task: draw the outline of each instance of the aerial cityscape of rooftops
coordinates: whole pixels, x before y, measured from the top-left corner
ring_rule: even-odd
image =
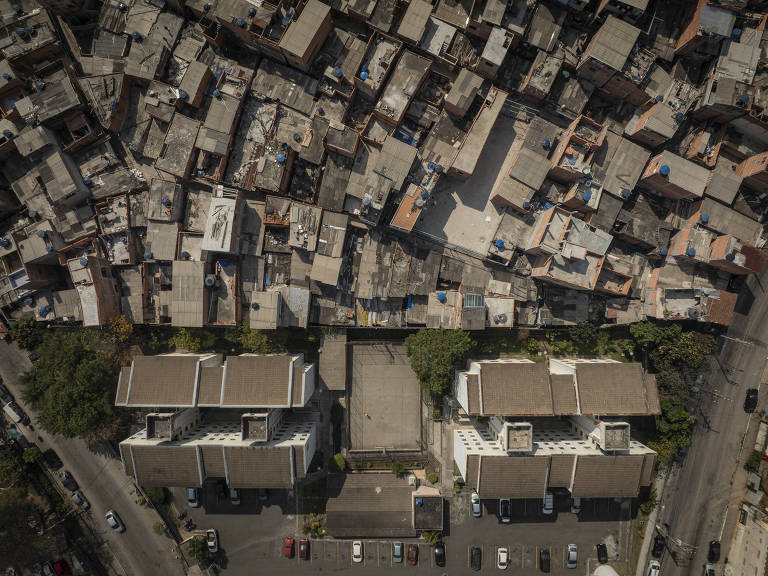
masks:
[[[402,569],[421,574],[548,573],[596,576],[759,576],[768,572],[768,406],[760,385],[768,372],[768,0],[0,0],[0,510],[0,572],[9,575],[159,575],[381,573]]]

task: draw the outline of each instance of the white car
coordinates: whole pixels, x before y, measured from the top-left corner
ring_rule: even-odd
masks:
[[[573,497],[571,501],[571,513],[575,514],[579,514],[581,512],[582,506],[581,498],[579,497]]]
[[[112,510],[106,511],[105,517],[108,524],[112,529],[122,533],[125,531],[125,527],[118,515]]]
[[[240,491],[236,489],[231,489],[229,490],[230,496],[230,500],[231,504],[236,506],[240,505],[241,501],[240,496]]]
[[[82,509],[86,510],[90,508],[90,504],[80,490],[73,491],[71,498],[72,502]]]
[[[499,547],[497,553],[497,568],[501,570],[507,569],[509,562],[509,556],[508,549],[504,547]]]
[[[651,560],[648,567],[647,576],[659,576],[660,574],[660,564],[659,562],[655,560]]]
[[[568,544],[567,548],[566,561],[566,567],[570,569],[574,569],[577,567],[578,553],[578,549],[576,544]]]
[[[352,544],[352,558],[353,562],[357,563],[361,563],[363,560],[363,545],[361,541],[354,541]]]
[[[200,503],[198,497],[199,493],[197,488],[187,488],[187,497],[188,505],[193,508],[199,507]]]
[[[554,495],[550,492],[546,492],[543,500],[542,513],[546,515],[551,515],[554,510]]]
[[[218,538],[216,529],[207,529],[206,532],[206,542],[210,553],[215,554],[218,550]]]
[[[479,518],[482,514],[482,510],[480,498],[478,492],[473,492],[471,496],[471,505],[472,517]]]

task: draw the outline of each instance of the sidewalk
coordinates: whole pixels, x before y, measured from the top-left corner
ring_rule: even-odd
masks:
[[[667,476],[671,473],[667,471],[663,476],[660,472],[656,477],[655,487],[657,498],[657,504],[651,512],[648,518],[643,541],[636,567],[635,576],[644,576],[646,567],[649,560],[649,555],[656,529],[657,520],[659,513],[664,508],[663,499],[664,488],[667,484]]]

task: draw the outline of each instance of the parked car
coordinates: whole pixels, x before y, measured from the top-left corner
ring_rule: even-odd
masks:
[[[200,506],[199,497],[199,492],[198,488],[187,488],[187,502],[190,507],[195,508]]]
[[[511,502],[509,498],[501,498],[499,501],[499,519],[501,523],[511,523]]]
[[[55,576],[55,573],[52,565],[51,562],[46,562],[41,566],[41,571],[44,576]]]
[[[607,549],[605,544],[601,543],[596,545],[597,556],[600,563],[607,563],[608,561]]]
[[[73,493],[71,498],[72,502],[82,509],[86,510],[90,508],[90,504],[80,490],[75,490]]]
[[[713,564],[712,563],[708,563],[704,565],[704,569],[703,574],[705,576],[715,576],[715,569]]]
[[[410,544],[408,547],[407,556],[407,561],[408,565],[415,566],[418,564],[418,560],[419,550],[418,545],[414,544]]]
[[[56,452],[52,449],[48,449],[43,452],[43,457],[47,465],[53,470],[57,470],[61,468],[63,464]]]
[[[31,351],[28,356],[31,362],[34,363],[38,361],[40,357],[38,353],[35,351]]]
[[[651,560],[649,564],[647,572],[647,576],[660,576],[660,563],[656,560]]]
[[[446,558],[445,553],[445,544],[441,541],[436,543],[434,548],[435,564],[440,567],[444,567]]]
[[[241,501],[240,496],[240,492],[239,490],[230,488],[229,492],[231,504],[236,506],[240,505]]]
[[[579,514],[581,512],[582,506],[581,498],[579,497],[573,497],[571,500],[571,513],[575,514]]]
[[[352,558],[353,562],[357,563],[361,563],[363,560],[363,545],[361,541],[354,541],[352,544]]]
[[[478,492],[473,492],[471,496],[471,506],[472,516],[479,519],[482,515],[482,508],[480,498]]]
[[[541,547],[539,551],[539,565],[542,572],[549,573],[550,571],[550,553],[549,548],[545,547]]]
[[[300,559],[305,560],[309,560],[309,540],[305,539],[301,539],[299,543],[299,555]]]
[[[481,548],[473,546],[470,551],[470,566],[473,571],[481,571],[482,553]]]
[[[14,399],[12,395],[8,389],[2,384],[0,384],[0,399],[5,403],[12,402]]]
[[[112,510],[108,510],[105,515],[106,520],[109,526],[114,530],[121,533],[125,531],[125,527],[122,521],[117,514],[117,513]]]
[[[567,548],[566,557],[566,567],[570,569],[576,569],[578,562],[578,548],[576,544],[568,544]]]
[[[708,556],[708,561],[712,563],[717,563],[720,558],[720,541],[714,540],[709,543]]]
[[[747,390],[745,399],[744,404],[744,411],[748,413],[754,412],[756,408],[758,400],[758,390],[755,388],[751,388]]]
[[[285,537],[283,541],[283,554],[285,558],[293,558],[294,554],[294,546],[295,542],[294,538],[290,537]]]
[[[542,513],[546,515],[551,515],[554,510],[554,496],[551,492],[547,492],[544,497],[542,505]]]
[[[506,570],[508,566],[509,562],[509,556],[508,549],[504,547],[500,547],[497,551],[497,568],[502,570]]]
[[[392,558],[393,562],[398,563],[403,563],[403,543],[398,541],[399,542],[393,542],[392,547]]]
[[[218,552],[218,537],[216,529],[207,529],[206,532],[206,541],[208,549],[211,554]]]
[[[59,475],[62,485],[72,492],[76,491],[79,487],[76,481],[68,470],[64,470]]]
[[[68,563],[62,558],[60,558],[53,563],[53,567],[54,571],[57,576],[70,576],[70,569]]]
[[[664,552],[665,546],[665,537],[659,534],[654,537],[653,547],[651,552],[652,556],[656,558],[660,558]]]

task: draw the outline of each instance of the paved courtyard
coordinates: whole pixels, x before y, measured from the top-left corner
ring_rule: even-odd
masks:
[[[379,344],[371,345],[359,344],[351,347],[352,375],[349,390],[349,417],[350,449],[355,450],[416,450],[420,449],[421,427],[421,411],[420,390],[417,378],[411,367],[403,346],[394,344]]]

